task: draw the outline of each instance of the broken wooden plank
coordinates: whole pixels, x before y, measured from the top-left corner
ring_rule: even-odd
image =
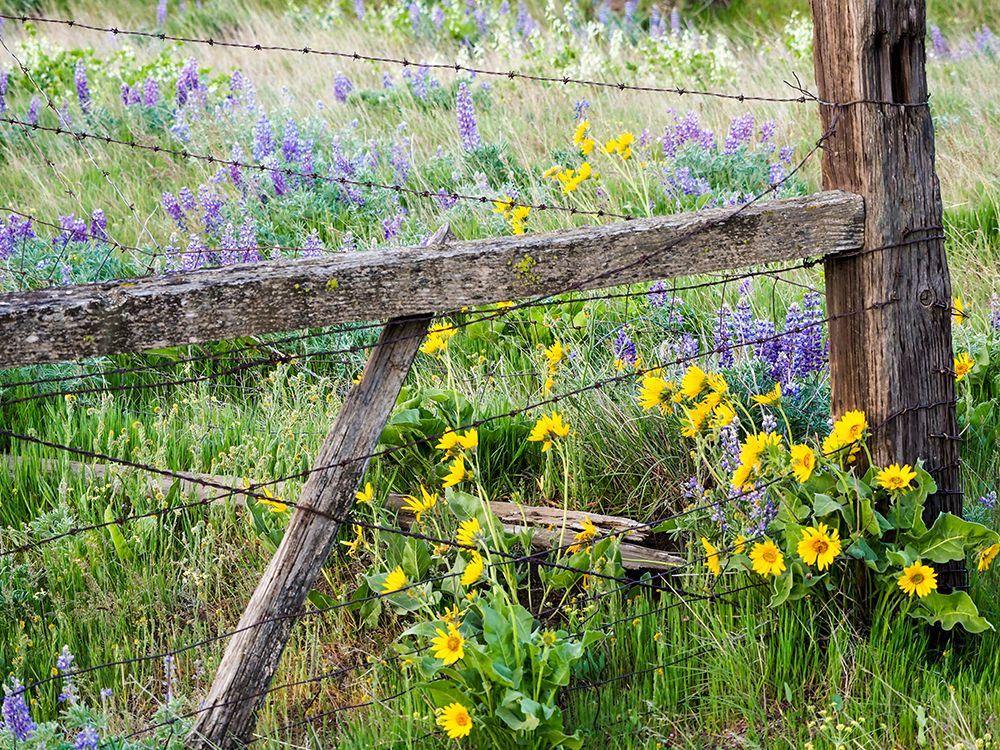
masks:
[[[830,192],[751,205],[734,215],[733,209],[718,209],[552,232],[452,243],[445,249],[416,248],[375,250],[303,260],[285,260],[230,266],[133,280],[64,287],[0,295],[0,368],[219,340],[264,333],[454,310],[467,306],[695,274],[857,250],[863,243],[864,206],[861,198],[845,192]]]
[[[602,535],[615,532],[622,542],[620,547],[624,568],[634,570],[661,569],[682,564],[683,559],[669,552],[641,544],[652,534],[649,526],[625,517],[569,510],[566,513],[568,531],[574,533],[583,530],[582,521],[586,517],[597,527]],[[211,500],[221,495],[214,503],[221,504],[232,503],[238,506],[245,506],[247,481],[238,477],[190,472],[176,472],[185,476],[178,479],[161,476],[146,476],[148,490],[166,495],[179,483],[181,492],[186,496],[192,495],[199,500]],[[534,528],[533,545],[539,550],[557,545],[562,523],[563,512],[561,508],[530,506],[492,500],[489,507],[508,531],[514,532],[529,528]],[[81,474],[96,482],[118,484],[115,467],[100,463],[68,462],[69,471]],[[404,509],[405,495],[392,493],[387,496],[384,506],[395,511],[407,527],[412,523],[412,515]],[[282,497],[283,481],[268,487],[276,497]],[[7,456],[5,462],[10,471],[20,460],[17,456]],[[54,460],[47,460],[48,470],[56,470],[63,464]],[[217,485],[232,487],[234,494],[228,497]],[[206,486],[200,482],[207,482],[214,486]]]

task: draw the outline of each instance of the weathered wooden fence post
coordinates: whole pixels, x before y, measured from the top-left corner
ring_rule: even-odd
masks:
[[[820,104],[824,126],[836,125],[823,151],[822,180],[824,189],[843,189],[863,196],[866,206],[864,252],[825,260],[828,313],[835,318],[829,324],[833,415],[852,409],[864,409],[875,431],[869,444],[876,464],[924,459],[940,490],[927,501],[925,517],[929,523],[942,511],[962,513],[951,335],[952,294],[943,240],[942,207],[934,163],[934,140],[925,69],[925,0],[811,0],[814,25],[814,63],[820,99],[843,106]],[[939,572],[939,583],[945,589],[964,586],[964,565]]]
[[[254,729],[257,712],[273,679],[296,618],[288,615],[299,612],[335,541],[341,524],[316,513],[296,509],[287,527],[282,542],[263,575],[225,651],[202,711],[186,742],[190,748],[232,748],[245,743]],[[375,447],[432,318],[428,315],[409,319],[393,319],[386,324],[372,352],[360,382],[350,390],[316,460],[316,467],[333,466],[311,473],[296,503],[340,519],[348,514],[368,460],[351,460],[369,455]],[[443,245],[449,231],[446,225],[429,240],[427,245]]]

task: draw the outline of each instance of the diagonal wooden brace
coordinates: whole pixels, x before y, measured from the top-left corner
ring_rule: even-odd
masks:
[[[319,513],[296,509],[284,534],[283,540],[263,575],[227,647],[202,710],[186,741],[188,747],[229,749],[246,743],[255,727],[257,711],[276,672],[295,621],[336,540],[341,524],[337,519],[346,518],[368,461],[361,458],[373,452],[428,328],[431,316],[391,319],[383,329],[358,384],[351,389],[318,455],[316,467],[333,467],[310,474],[296,505],[316,509]],[[449,230],[445,225],[426,244],[443,245]]]

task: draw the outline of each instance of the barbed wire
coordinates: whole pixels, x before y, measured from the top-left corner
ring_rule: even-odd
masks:
[[[791,103],[801,104],[814,102],[823,106],[842,107],[866,104],[907,108],[928,106],[928,101],[904,103],[866,98],[858,98],[840,102],[826,100],[805,89],[795,75],[795,83],[785,82],[788,87],[799,92],[797,96],[772,96],[713,91],[682,87],[668,87],[609,81],[591,80],[567,76],[550,76],[520,72],[515,69],[502,70],[445,63],[437,63],[338,50],[291,46],[177,35],[93,24],[67,19],[25,15],[0,14],[0,18],[21,23],[40,23],[101,32],[117,36],[126,36],[212,47],[229,48],[255,52],[281,52],[391,65],[407,68],[425,68],[431,70],[445,70],[479,76],[553,84],[581,86],[623,92],[659,93],[723,99],[740,102]]]

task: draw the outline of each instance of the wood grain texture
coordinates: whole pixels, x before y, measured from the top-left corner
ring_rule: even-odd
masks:
[[[836,117],[835,131],[823,150],[823,188],[851,191],[865,198],[865,253],[849,257],[828,256],[825,264],[828,313],[833,316],[864,308],[867,312],[830,321],[832,405],[835,416],[851,409],[863,409],[876,430],[869,444],[876,464],[911,463],[924,458],[942,492],[928,499],[925,516],[929,524],[941,511],[962,512],[952,356],[951,325],[952,292],[943,240],[941,196],[935,171],[934,134],[930,111],[926,106],[902,107],[880,104],[859,104],[821,108],[825,127]],[[928,93],[925,72],[925,6],[923,0],[812,0],[815,68],[820,98],[836,102],[864,99],[902,103],[926,102]],[[953,570],[941,581],[944,586],[961,585],[961,571]],[[870,309],[874,303],[890,303],[881,309]]]
[[[256,713],[277,670],[292,627],[335,542],[341,523],[318,514],[295,508],[280,545],[257,586],[224,653],[205,704],[185,742],[188,747],[229,749],[246,744],[256,724]],[[350,390],[316,460],[317,470],[310,474],[296,503],[336,518],[346,517],[354,503],[354,496],[368,462],[360,459],[374,450],[429,325],[429,315],[416,318],[391,320],[383,329],[358,384]],[[440,250],[449,230],[444,226],[428,243]]]
[[[219,340],[264,333],[452,310],[467,306],[729,269],[857,249],[862,245],[863,203],[857,196],[835,192],[752,205],[733,217],[733,209],[718,209],[594,227],[448,244],[447,248],[386,249],[303,260],[282,260],[131,280],[0,295],[0,368]]]

